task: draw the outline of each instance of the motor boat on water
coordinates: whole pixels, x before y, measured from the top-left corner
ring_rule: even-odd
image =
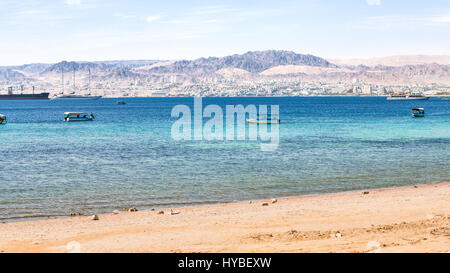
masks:
[[[91,113],[92,114],[81,112],[65,112],[64,115],[65,113],[64,121],[68,122],[87,121],[93,121],[95,118],[93,114]]]
[[[0,125],[6,124],[7,123],[7,119],[5,115],[1,114],[0,115]]]
[[[97,100],[103,97],[101,96],[93,96],[89,94],[85,95],[78,95],[74,93],[73,93],[66,95],[64,94],[58,95],[52,98],[53,99],[84,99]]]
[[[425,108],[413,108],[411,111],[412,116],[415,117],[424,117],[425,114],[424,109]]]
[[[431,97],[427,97],[420,93],[403,92],[401,93],[396,93],[390,94],[387,98],[387,100],[427,100]]]
[[[256,119],[246,119],[247,123],[252,124],[280,124],[280,120],[277,115],[272,115],[268,114],[270,115],[263,115],[259,117]]]

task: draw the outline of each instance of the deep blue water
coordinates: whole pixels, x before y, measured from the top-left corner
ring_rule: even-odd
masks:
[[[193,98],[126,98],[127,105],[117,105],[118,99],[103,99],[96,101],[70,100],[35,101],[0,101],[0,113],[7,115],[9,124],[0,126],[0,219],[5,220],[62,216],[75,212],[86,214],[109,212],[117,208],[136,206],[140,209],[231,201],[412,184],[438,182],[450,179],[450,101],[434,97],[428,101],[388,101],[380,97],[285,97],[281,98],[203,98],[203,105],[218,104],[224,111],[227,104],[279,105],[281,122],[279,147],[273,151],[261,151],[259,141],[174,141],[171,136],[171,127],[176,118],[170,117],[172,107],[178,104],[193,106]],[[95,113],[96,119],[92,122],[66,123],[61,120],[65,111],[82,111]],[[409,111],[414,107],[425,107],[426,118],[412,118]]]

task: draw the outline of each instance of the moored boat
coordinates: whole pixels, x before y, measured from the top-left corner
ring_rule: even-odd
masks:
[[[431,97],[427,97],[420,93],[410,93],[405,92],[401,93],[396,93],[390,94],[387,98],[387,100],[427,100]]]
[[[83,121],[91,121],[95,119],[94,115],[92,114],[81,112],[65,112],[64,115],[65,113],[64,121],[68,122]]]
[[[90,90],[90,69],[89,72],[89,82],[88,87],[89,93],[86,95],[79,95],[74,92],[76,91],[74,91],[69,94],[65,94],[64,89],[64,72],[65,71],[61,70],[61,78],[62,88],[62,92],[57,95],[56,95],[51,99],[84,99],[97,100],[103,97],[101,96],[95,96],[91,95]],[[73,85],[74,90],[76,90],[75,79],[75,69],[74,72],[74,87]]]
[[[1,114],[0,115],[0,125],[6,124],[7,123],[7,119],[5,115]]]
[[[425,114],[424,109],[425,108],[413,108],[411,111],[412,116],[415,117],[424,117]]]
[[[246,119],[247,123],[252,124],[279,124],[280,122],[280,118],[279,120],[278,116],[266,115],[259,117],[256,119]]]
[[[89,94],[87,95],[82,95],[71,94],[67,95],[60,95],[53,98],[54,99],[84,99],[97,100],[101,98],[103,96],[93,96]]]

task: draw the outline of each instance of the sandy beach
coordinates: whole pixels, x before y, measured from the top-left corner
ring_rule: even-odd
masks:
[[[234,203],[180,208],[161,210],[151,210],[132,212],[122,211],[118,214],[98,214],[99,220],[92,220],[92,216],[82,216],[43,220],[5,223],[0,224],[0,252],[450,252],[450,182],[438,184],[352,191],[348,192],[284,198],[276,200],[258,200]]]

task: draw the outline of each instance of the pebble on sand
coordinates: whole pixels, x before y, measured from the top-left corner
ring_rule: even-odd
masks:
[[[163,212],[162,210],[157,213],[159,214],[164,214],[164,210]]]
[[[131,212],[134,212],[138,211],[137,208],[133,207],[134,208],[131,208],[127,211]]]
[[[261,204],[263,205],[261,206],[268,206],[270,204],[266,202]]]
[[[343,235],[339,232],[338,231],[335,235],[336,238],[341,238],[342,236]]]
[[[272,199],[271,200],[272,205],[273,204],[277,202],[278,200],[274,198]]]
[[[94,220],[99,220],[99,219],[98,215],[94,214],[95,215],[92,215],[91,219]]]
[[[119,214],[121,212],[119,210],[115,210],[114,209],[113,214]]]
[[[368,192],[370,191],[366,191],[362,193],[365,194],[365,195],[370,193]]]
[[[171,208],[170,215],[173,215],[180,214],[180,211],[173,211]]]

